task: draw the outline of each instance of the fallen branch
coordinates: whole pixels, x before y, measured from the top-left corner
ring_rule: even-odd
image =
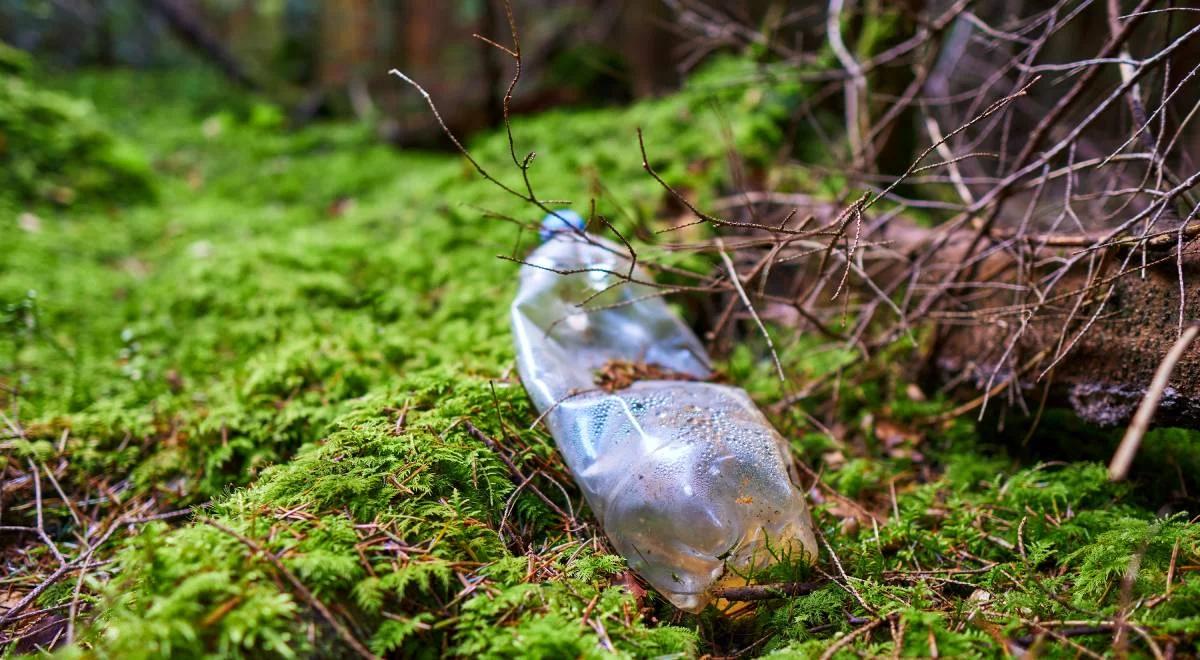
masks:
[[[825,580],[807,582],[794,582],[717,588],[712,591],[715,598],[741,602],[746,601],[757,601],[788,598],[810,594],[829,583]]]

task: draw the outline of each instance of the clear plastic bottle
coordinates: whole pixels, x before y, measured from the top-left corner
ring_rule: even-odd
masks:
[[[621,280],[630,273],[630,256],[620,246],[582,231],[582,219],[570,211],[558,211],[543,222],[543,244],[529,256],[520,272],[520,287],[511,312],[520,376],[577,482],[612,543],[634,569],[681,610],[699,611],[711,600],[713,586],[741,581],[738,575],[782,556],[816,556],[816,546],[805,498],[793,482],[794,470],[788,446],[742,389],[700,381],[710,376],[709,359],[694,333],[670,310],[642,268],[633,268],[631,282]],[[595,386],[596,372],[613,362],[647,364],[698,380],[644,380],[610,393]]]

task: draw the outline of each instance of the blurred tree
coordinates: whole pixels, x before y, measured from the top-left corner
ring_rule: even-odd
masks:
[[[496,124],[502,116],[501,100],[513,68],[508,55],[471,36],[478,33],[505,45],[512,43],[503,0],[129,0],[0,0],[0,39],[62,66],[186,67],[199,59],[240,83],[262,89],[301,123],[319,116],[353,114],[379,123],[382,135],[405,144],[434,144],[442,139],[422,102],[385,73],[399,67],[421,82],[447,111],[447,119],[457,132],[467,133]],[[660,0],[514,0],[512,9],[520,31],[524,63],[521,83],[510,107],[516,114],[564,104],[603,105],[663,91],[677,84],[680,50],[672,32],[673,11]]]

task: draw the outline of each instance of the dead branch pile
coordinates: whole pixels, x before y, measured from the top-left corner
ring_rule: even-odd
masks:
[[[841,111],[845,138],[824,145],[845,166],[834,171],[794,160],[786,165],[848,180],[843,198],[831,201],[763,189],[742,189],[712,212],[694,208],[676,191],[670,192],[698,218],[740,238],[724,240],[736,254],[737,270],[729,270],[725,308],[713,328],[719,336],[733,316],[769,316],[869,355],[917,329],[934,328],[925,348],[926,368],[948,386],[970,384],[982,391],[981,409],[998,396],[1002,405],[1035,416],[1050,397],[1069,402],[1083,417],[1100,423],[1119,424],[1131,416],[1162,358],[1200,309],[1196,291],[1200,171],[1194,155],[1200,144],[1193,122],[1200,99],[1200,11],[1151,0],[1132,3],[1075,1],[1006,3],[936,2],[903,15],[909,30],[875,53],[854,53],[850,48],[875,19],[851,1],[831,0],[822,16],[783,16],[776,25],[814,32],[812,52],[789,52],[784,58],[817,90],[795,120],[819,136],[829,134],[813,116],[817,107]],[[1194,425],[1200,411],[1200,351],[1185,352],[1161,401],[1159,420]],[[684,24],[702,26],[694,46],[743,32],[712,28],[731,20],[697,0],[674,1]],[[815,71],[807,64],[821,48],[834,54],[838,68]]]
[[[805,131],[821,140],[836,168],[805,162],[785,151],[774,166],[847,181],[840,198],[827,199],[750,182],[732,145],[729,155],[737,189],[710,210],[697,207],[685,191],[673,189],[651,166],[654,141],[668,136],[637,135],[643,166],[687,218],[659,235],[668,249],[711,252],[717,270],[700,276],[641,260],[645,267],[691,283],[661,287],[662,294],[699,293],[724,301],[713,317],[709,336],[720,343],[742,319],[777,353],[762,320],[785,324],[852,350],[864,361],[903,337],[923,343],[924,374],[936,374],[942,387],[974,386],[981,417],[991,401],[1036,417],[1049,399],[1068,400],[1086,419],[1118,424],[1131,416],[1162,358],[1197,313],[1196,281],[1200,170],[1193,155],[1200,143],[1193,121],[1200,99],[1200,11],[1157,0],[976,3],[965,0],[898,4],[888,41],[872,49],[860,46],[882,10],[847,0],[833,0],[821,11],[774,12],[752,24],[698,0],[671,0],[683,46],[696,56],[733,45],[763,48],[773,56],[769,76],[787,75],[811,85],[811,92],[792,118],[789,135]],[[1200,352],[1183,354],[1162,397],[1162,419],[1194,425],[1200,406]],[[511,161],[522,175],[520,188],[503,184],[454,141],[484,178],[547,213],[553,210],[536,193],[529,172],[533,156],[520,157],[510,130]],[[503,107],[520,79],[520,43],[509,11],[513,47],[484,40],[511,58],[517,67]],[[830,383],[793,383],[775,357],[793,402]],[[636,263],[638,252],[604,217],[595,216],[591,228],[615,234]],[[687,242],[678,231],[692,224],[707,224],[717,237]],[[835,132],[817,117],[822,112],[842,119]],[[435,104],[416,82],[394,71],[421,92],[437,117]]]

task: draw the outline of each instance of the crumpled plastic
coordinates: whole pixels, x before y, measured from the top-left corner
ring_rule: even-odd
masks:
[[[525,260],[511,314],[520,376],[575,479],[613,545],[635,571],[680,609],[698,612],[712,600],[714,586],[743,583],[746,572],[785,557],[816,557],[811,519],[802,493],[794,484],[794,468],[787,444],[742,389],[702,381],[712,375],[708,355],[695,335],[667,305],[647,275],[618,244],[583,232],[581,219],[571,212],[548,216],[543,226],[544,243]],[[611,393],[595,386],[595,373],[614,362],[645,364],[697,380],[643,380]]]

